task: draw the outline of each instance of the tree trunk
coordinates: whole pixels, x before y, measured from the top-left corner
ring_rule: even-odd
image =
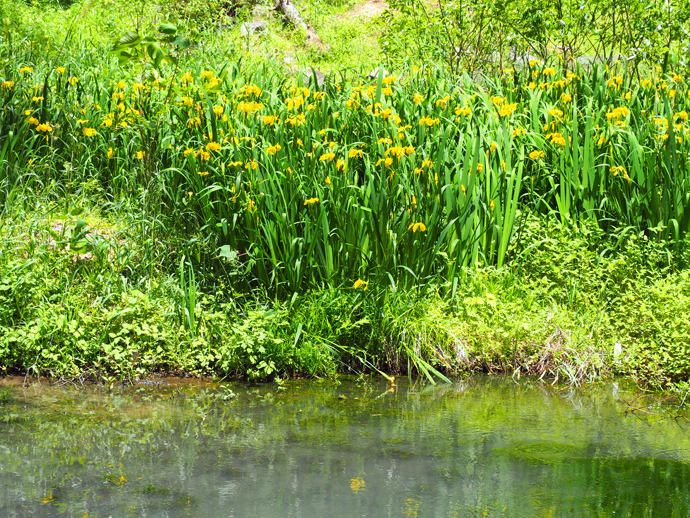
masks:
[[[306,32],[306,43],[317,47],[323,52],[327,52],[330,48],[330,46],[324,43],[317,34],[313,27],[306,23],[302,17],[296,5],[290,0],[276,0],[275,9],[281,11],[287,20],[296,27],[301,28]]]

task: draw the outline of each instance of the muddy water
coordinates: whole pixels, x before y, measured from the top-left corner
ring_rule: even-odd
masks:
[[[281,385],[217,384],[168,380],[161,384],[118,388],[33,385],[23,389],[18,382],[0,407],[0,517],[308,517],[623,516],[690,516],[690,422],[657,416],[676,410],[649,399],[632,402],[646,412],[631,412],[628,404],[636,395],[620,383],[575,392],[534,382],[482,376],[444,386],[413,385],[402,379],[393,387],[386,380],[345,378],[338,382],[296,381]]]

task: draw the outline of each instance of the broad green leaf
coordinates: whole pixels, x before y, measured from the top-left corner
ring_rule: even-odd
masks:
[[[171,44],[176,46],[180,48],[181,49],[186,49],[190,47],[192,42],[188,39],[178,34],[170,42]]]
[[[159,69],[162,61],[166,56],[165,52],[159,43],[152,43],[147,46],[147,51],[149,56],[153,62],[154,68]]]
[[[134,31],[127,31],[113,46],[112,51],[115,52],[125,48],[132,47],[140,43],[142,39],[138,33]]]
[[[162,24],[158,27],[158,31],[164,34],[168,34],[169,35],[174,34],[178,31],[176,26],[172,24],[166,23],[167,24]]]
[[[223,257],[226,258],[231,261],[235,260],[237,256],[237,252],[231,249],[230,245],[225,245],[219,248],[219,257]]]

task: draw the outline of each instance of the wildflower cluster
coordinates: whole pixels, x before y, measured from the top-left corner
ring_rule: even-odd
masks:
[[[600,70],[583,77],[565,69],[533,61],[525,72],[511,71],[480,86],[450,79],[436,82],[424,69],[401,76],[390,75],[372,83],[304,85],[292,80],[277,81],[235,65],[220,70],[182,69],[174,77],[135,82],[111,74],[96,78],[86,72],[58,67],[45,86],[33,66],[24,64],[0,80],[0,95],[8,108],[1,114],[3,132],[20,136],[15,153],[89,168],[113,194],[156,179],[163,187],[161,205],[176,215],[175,206],[195,213],[200,228],[218,233],[217,240],[254,253],[252,266],[268,285],[281,275],[290,289],[338,275],[365,275],[364,270],[382,265],[417,275],[444,272],[479,262],[500,264],[504,259],[519,203],[573,212],[577,216],[653,229],[682,219],[686,207],[654,201],[672,187],[680,191],[667,199],[684,200],[689,165],[690,101],[686,82],[677,74],[663,75],[656,71],[639,80],[622,72]],[[131,178],[113,171],[132,171]]]

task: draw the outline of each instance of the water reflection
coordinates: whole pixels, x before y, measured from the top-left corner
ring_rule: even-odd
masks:
[[[13,390],[9,402],[0,405],[0,517],[88,516],[211,517],[293,516],[298,517],[355,516],[390,517],[518,516],[688,516],[690,509],[690,439],[685,421],[674,421],[647,414],[628,415],[623,400],[633,396],[623,383],[577,392],[553,389],[535,382],[514,383],[510,379],[479,377],[447,386],[412,386],[400,379],[395,386],[373,379],[257,385],[188,383],[172,380],[160,386],[140,385],[119,390],[34,387]]]

